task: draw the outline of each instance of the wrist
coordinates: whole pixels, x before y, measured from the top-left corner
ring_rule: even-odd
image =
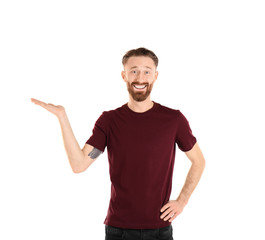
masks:
[[[67,115],[65,111],[61,111],[57,116],[57,117],[60,122],[65,122],[63,121],[68,120]]]
[[[185,205],[187,204],[189,199],[185,196],[181,194],[180,194],[178,198],[176,200],[182,204]]]

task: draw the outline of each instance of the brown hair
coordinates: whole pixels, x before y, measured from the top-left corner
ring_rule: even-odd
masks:
[[[142,47],[141,48],[129,50],[123,57],[122,60],[122,64],[125,65],[130,57],[135,56],[144,56],[149,57],[154,61],[156,68],[158,65],[158,59],[154,52],[152,52],[152,51]]]

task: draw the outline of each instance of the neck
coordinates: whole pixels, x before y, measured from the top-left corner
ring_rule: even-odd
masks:
[[[133,100],[135,99],[130,98],[128,104],[128,106],[132,111],[137,112],[141,112],[139,113],[147,111],[152,108],[154,104],[151,100],[149,96],[146,100],[140,102]]]

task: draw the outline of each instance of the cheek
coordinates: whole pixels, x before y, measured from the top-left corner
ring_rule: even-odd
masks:
[[[128,79],[135,79],[136,76],[134,75],[130,75],[129,74]]]
[[[132,81],[128,81],[127,84],[129,87],[134,87],[132,85]]]

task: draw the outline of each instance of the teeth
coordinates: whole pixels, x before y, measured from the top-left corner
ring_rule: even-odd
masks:
[[[133,86],[139,89],[142,89],[146,87],[146,85],[135,85]]]

